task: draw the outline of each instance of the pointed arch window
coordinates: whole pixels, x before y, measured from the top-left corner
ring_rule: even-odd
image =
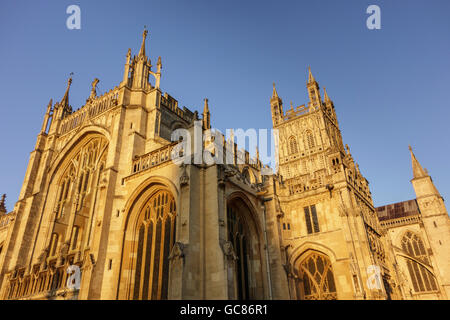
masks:
[[[315,205],[313,205],[309,207],[304,207],[305,219],[308,234],[316,233],[320,232],[319,224]]]
[[[421,237],[409,231],[402,237],[402,249],[409,255],[411,259],[407,259],[407,266],[413,286],[415,292],[425,292],[438,290],[434,275],[422,264],[424,264],[430,267],[430,261]]]
[[[307,132],[306,130],[306,135],[307,145],[309,149],[314,148],[315,146],[314,136],[313,135],[311,131],[309,129]]]
[[[176,223],[176,208],[175,201],[172,195],[167,191],[161,190],[152,196],[142,210],[140,214],[139,225],[137,239],[137,256],[134,282],[133,299],[153,300],[168,299],[168,286],[169,264],[168,258],[175,241]]]
[[[289,149],[291,154],[295,154],[298,153],[298,147],[296,138],[293,136],[292,135],[289,139]]]
[[[310,300],[333,300],[337,299],[337,294],[331,262],[330,262],[329,258],[324,255],[314,252],[301,262],[299,270],[301,280],[298,283],[298,295],[301,299]]]

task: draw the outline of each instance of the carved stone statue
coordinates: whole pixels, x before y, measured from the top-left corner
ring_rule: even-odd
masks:
[[[184,258],[184,244],[180,242],[175,242],[168,258],[170,260],[178,258]]]
[[[228,241],[225,241],[222,246],[223,251],[225,255],[228,259],[235,260],[239,259],[238,258],[235,253],[234,248],[232,242]]]
[[[186,164],[182,164],[181,166],[182,172],[179,180],[180,182],[180,186],[183,186],[189,184],[189,176],[188,176],[186,168],[187,166]]]
[[[97,78],[95,78],[92,83],[92,87],[90,97],[91,99],[97,96],[96,89],[97,83],[98,85],[99,79]]]

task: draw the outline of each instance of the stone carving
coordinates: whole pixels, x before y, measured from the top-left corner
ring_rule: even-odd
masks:
[[[168,258],[170,260],[182,258],[184,261],[184,250],[185,246],[183,243],[179,242],[175,242]]]
[[[46,261],[48,256],[49,250],[47,247],[46,249],[44,249],[38,257],[37,260],[38,264],[40,265],[40,269],[41,271],[46,269],[47,265],[47,263]]]
[[[70,243],[67,241],[63,243],[60,250],[60,255],[63,256],[67,255],[69,249]]]
[[[188,185],[189,183],[189,176],[188,176],[186,168],[187,166],[186,164],[182,164],[181,166],[182,172],[179,180],[180,184],[180,186]]]
[[[233,168],[229,166],[226,166],[224,172],[225,177],[226,179],[234,176],[239,172]]]
[[[228,241],[225,241],[222,245],[222,247],[224,254],[228,259],[233,260],[237,260],[238,258],[235,253],[232,242]]]
[[[294,274],[292,266],[288,263],[286,264],[282,264],[284,271],[285,271],[288,278],[296,278],[295,274]]]
[[[95,78],[92,83],[91,85],[92,87],[90,97],[90,99],[95,98],[97,95],[96,91],[96,87],[99,81],[99,79],[97,78]]]

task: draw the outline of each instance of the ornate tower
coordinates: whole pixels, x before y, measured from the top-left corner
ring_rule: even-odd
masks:
[[[409,149],[411,154],[413,177],[411,181],[416,194],[417,201],[421,214],[423,224],[431,250],[428,254],[433,256],[438,271],[437,273],[441,284],[448,298],[450,295],[450,253],[446,244],[450,243],[450,220],[448,213],[444,204],[444,200],[435,186],[431,177],[426,170],[421,165],[415,156],[410,145]]]
[[[280,148],[279,156],[280,172],[285,182],[280,186],[279,199],[282,213],[279,217],[283,245],[286,249],[286,265],[292,293],[291,297],[302,299],[357,299],[370,298],[375,299],[392,298],[394,294],[391,289],[392,276],[392,266],[385,249],[387,244],[375,213],[368,182],[361,173],[348,148],[344,147],[333,103],[325,90],[323,101],[320,92],[320,87],[309,68],[307,86],[309,101],[307,105],[292,107],[284,115],[281,106],[281,101],[275,89],[270,100],[274,128],[279,130]],[[379,270],[375,277],[371,270]]]
[[[278,125],[282,120],[283,114],[282,99],[280,98],[279,97],[275,87],[275,83],[273,83],[273,91],[272,96],[270,100],[271,105],[271,109],[273,125],[274,127]]]

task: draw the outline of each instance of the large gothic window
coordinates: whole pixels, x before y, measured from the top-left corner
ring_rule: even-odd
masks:
[[[248,263],[249,241],[249,237],[247,229],[242,218],[238,213],[236,208],[233,206],[228,206],[227,211],[227,217],[228,239],[232,244],[237,258],[236,263],[236,278],[237,299],[241,300],[250,299],[249,288],[249,282],[248,271],[249,267]]]
[[[161,190],[154,194],[142,209],[139,215],[137,234],[137,256],[134,285],[133,299],[154,300],[168,298],[169,253],[175,242],[176,220],[176,211],[175,200],[169,191]]]
[[[430,291],[437,290],[436,280],[433,274],[423,265],[420,263],[422,263],[430,267],[430,263],[428,255],[426,252],[424,244],[422,239],[418,235],[408,231],[402,238],[402,249],[409,255],[410,259],[407,259],[407,266],[415,292],[425,292]]]
[[[309,255],[300,263],[299,272],[300,280],[297,288],[299,298],[307,300],[333,300],[337,298],[336,288],[331,263],[327,257],[321,254],[314,252]]]
[[[82,210],[90,210],[86,205],[91,204],[92,187],[98,184],[98,177],[105,159],[106,153],[106,141],[101,138],[93,138],[79,149],[79,151],[72,158],[66,159],[68,164],[58,183],[58,188],[56,191],[56,201],[55,216],[56,220],[64,219],[74,210],[78,213]],[[73,209],[74,199],[76,199],[75,207]]]

